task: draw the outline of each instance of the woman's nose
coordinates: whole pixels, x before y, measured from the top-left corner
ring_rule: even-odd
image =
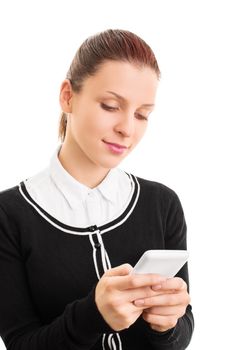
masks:
[[[118,121],[115,126],[115,131],[116,131],[126,137],[130,137],[134,132],[135,125],[134,124],[134,119],[135,121],[134,115],[128,114],[124,114]]]

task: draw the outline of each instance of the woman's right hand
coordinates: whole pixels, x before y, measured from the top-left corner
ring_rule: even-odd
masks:
[[[142,313],[144,309],[143,307],[134,306],[134,300],[142,298],[146,298],[156,295],[155,287],[160,288],[161,283],[167,279],[159,275],[151,274],[130,274],[133,268],[128,264],[124,264],[108,270],[101,278],[96,286],[95,297],[95,301],[98,309],[102,316],[111,328],[118,331],[128,328],[133,324]],[[152,285],[154,289],[150,289]]]

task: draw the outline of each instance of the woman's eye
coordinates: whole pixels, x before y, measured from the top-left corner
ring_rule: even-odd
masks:
[[[147,121],[148,119],[148,117],[141,115],[143,114],[137,113],[136,114],[137,119],[143,120]]]
[[[115,107],[107,105],[103,103],[101,103],[101,107],[105,110],[110,111],[115,111],[119,109],[118,107]],[[147,121],[148,119],[149,118],[139,113],[136,113],[135,115],[137,119],[142,120],[143,120]]]
[[[119,110],[118,109],[118,107],[115,107],[109,106],[103,103],[101,103],[101,107],[106,110],[111,111]]]

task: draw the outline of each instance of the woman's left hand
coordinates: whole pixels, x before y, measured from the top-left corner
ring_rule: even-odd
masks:
[[[143,308],[144,310],[142,315],[145,321],[149,323],[152,329],[157,331],[162,332],[166,331],[176,326],[178,319],[184,315],[186,311],[187,306],[190,302],[190,297],[187,291],[187,285],[184,280],[178,277],[174,277],[169,279],[161,284],[161,288],[155,291],[155,295],[149,298],[137,300],[134,301],[134,305]]]

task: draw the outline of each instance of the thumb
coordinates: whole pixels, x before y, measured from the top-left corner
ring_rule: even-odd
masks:
[[[124,276],[130,274],[130,273],[133,269],[133,268],[130,264],[126,263],[127,264],[123,264],[108,270],[105,272],[104,276]]]

